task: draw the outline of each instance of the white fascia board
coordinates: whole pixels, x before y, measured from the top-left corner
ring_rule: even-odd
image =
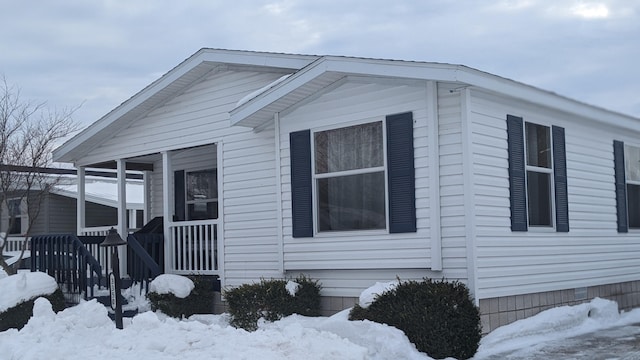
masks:
[[[394,60],[385,60],[339,57],[325,56],[293,75],[288,79],[232,111],[231,116],[231,126],[237,124],[301,86],[326,72],[335,72],[347,75],[355,75],[453,82],[459,83],[463,86],[473,86],[485,89],[506,96],[551,108],[581,117],[627,129],[637,129],[640,119],[615,112],[565,97],[536,87],[460,65],[437,63],[425,63]]]
[[[619,113],[582,102],[545,90],[509,79],[504,78],[477,70],[465,67],[460,67],[457,73],[456,78],[457,82],[463,83],[492,91],[503,95],[554,109],[603,123],[619,127],[631,129],[637,129],[640,122],[640,119],[627,115]]]
[[[164,75],[149,85],[75,136],[53,151],[53,160],[57,162],[72,162],[77,160],[68,155],[75,149],[111,125],[118,119],[146,101],[154,95],[174,82],[204,62],[240,65],[249,65],[270,67],[300,69],[318,58],[314,56],[280,54],[276,53],[265,53],[242,51],[207,49],[200,50],[179,64]]]
[[[241,121],[251,116],[272,103],[301,87],[307,83],[327,72],[342,73],[349,75],[406,79],[419,79],[443,81],[455,81],[456,70],[457,66],[445,64],[430,64],[426,67],[425,64],[397,61],[351,58],[324,56],[305,68],[295,73],[287,79],[238,107],[230,112],[231,125],[239,125]]]

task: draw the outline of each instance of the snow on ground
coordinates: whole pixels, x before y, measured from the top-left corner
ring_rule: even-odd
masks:
[[[391,359],[431,359],[426,355],[417,351],[400,330],[388,326],[367,321],[347,321],[348,309],[330,317],[313,318],[294,315],[273,323],[262,323],[256,332],[248,332],[228,326],[228,315],[196,315],[184,320],[178,320],[148,310],[130,319],[124,318],[124,330],[118,330],[109,318],[105,307],[93,300],[54,314],[47,299],[39,298],[34,305],[34,315],[22,330],[11,329],[0,333],[0,357],[13,360],[85,358],[102,359],[166,359],[183,358],[192,360],[207,359]],[[640,310],[619,314],[615,303],[607,300],[595,299],[591,302],[576,306],[555,308],[498,329],[483,338],[476,360],[512,350],[540,346],[546,342],[620,325],[640,322]],[[27,289],[40,281],[27,281],[25,286],[9,285],[16,289]],[[6,294],[7,283],[1,282],[0,294]],[[182,288],[169,283],[161,285],[167,289]],[[379,284],[375,289],[385,289],[386,285]],[[16,284],[22,280],[11,280]],[[369,294],[379,291],[372,289]]]

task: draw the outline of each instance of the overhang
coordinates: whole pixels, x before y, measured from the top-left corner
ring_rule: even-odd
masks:
[[[53,160],[57,162],[68,162],[73,163],[127,126],[133,121],[141,117],[182,92],[191,85],[205,77],[208,73],[229,65],[291,70],[291,72],[301,69],[316,59],[317,56],[274,53],[214,49],[205,48],[200,50],[104,116],[53,151]]]
[[[578,101],[522,83],[461,65],[437,63],[323,56],[286,79],[258,94],[252,99],[237,106],[230,114],[231,125],[245,126],[257,129],[265,126],[274,119],[274,114],[290,107],[343,77],[350,76],[400,79],[409,80],[425,80],[459,83],[461,87],[475,87],[516,99],[548,107],[560,111],[623,128],[637,129],[640,119],[608,110]]]

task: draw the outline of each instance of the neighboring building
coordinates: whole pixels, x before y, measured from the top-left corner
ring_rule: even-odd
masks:
[[[3,208],[0,225],[0,229],[7,232],[10,237],[24,236],[28,230],[30,217],[35,217],[29,235],[77,233],[77,186],[74,178],[68,177],[62,179],[47,193],[36,196],[42,196],[39,212],[36,214],[33,207],[27,211],[26,198],[22,199],[9,196],[6,204]],[[116,180],[103,178],[88,178],[86,186],[86,222],[88,227],[100,227],[104,229],[117,224],[117,201]],[[142,181],[129,180],[127,186],[129,187],[127,207],[128,218],[132,228],[138,228],[144,225],[143,209]],[[9,226],[9,219],[13,214],[16,220]]]
[[[294,276],[302,272],[323,283],[324,310],[334,312],[352,305],[361,291],[375,282],[426,277],[465,281],[481,307],[485,332],[559,304],[570,304],[597,296],[613,298],[624,308],[640,305],[640,120],[583,103],[504,78],[463,66],[437,63],[202,49],[57,149],[53,160],[74,163],[81,175],[86,167],[117,167],[121,185],[127,168],[144,171],[150,217],[164,216],[166,272],[219,275],[223,286],[235,286],[265,278]],[[119,222],[120,233],[127,231],[124,221]]]

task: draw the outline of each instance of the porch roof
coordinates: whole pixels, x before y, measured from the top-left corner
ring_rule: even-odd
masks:
[[[113,136],[134,121],[179,94],[185,89],[202,78],[208,73],[218,68],[229,65],[248,66],[270,68],[289,69],[293,72],[307,65],[315,60],[318,56],[274,53],[203,48],[179,64],[171,70],[111,111],[53,151],[53,160],[57,162],[67,162],[74,163],[85,154],[98,146],[107,139]]]
[[[524,101],[541,105],[622,128],[636,129],[640,119],[585,103],[509,79],[461,65],[439,63],[327,56],[323,56],[287,78],[269,87],[249,100],[238,104],[230,113],[231,125],[249,126],[257,130],[267,125],[273,118],[274,114],[285,110],[320,90],[345,77],[365,77],[404,80],[428,80],[460,83],[460,88],[469,87],[476,87]]]

